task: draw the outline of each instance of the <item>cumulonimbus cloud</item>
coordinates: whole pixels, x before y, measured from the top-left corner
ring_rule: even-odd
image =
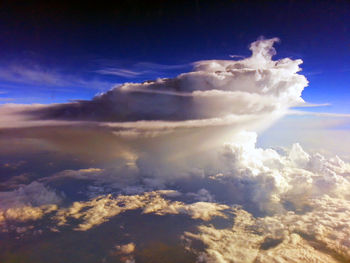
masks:
[[[5,105],[0,108],[1,129],[8,131],[9,136],[36,137],[49,142],[64,151],[72,151],[86,154],[85,149],[79,150],[82,146],[82,141],[88,142],[103,140],[94,144],[97,151],[107,159],[119,152],[121,156],[134,156],[141,152],[151,152],[153,156],[185,156],[199,150],[219,145],[228,140],[234,140],[235,135],[245,130],[260,131],[285,114],[288,108],[302,103],[301,92],[308,83],[304,75],[298,74],[302,61],[285,58],[274,61],[272,57],[276,52],[273,46],[278,38],[257,40],[250,45],[251,57],[239,60],[210,60],[195,62],[193,71],[181,74],[175,78],[154,80],[141,83],[125,83],[88,101],[78,101],[69,103],[46,105]],[[103,144],[106,146],[105,139],[113,137],[108,145],[114,145],[113,154],[102,146],[101,152],[98,148]],[[76,139],[72,140],[78,130],[73,127],[84,127]],[[182,146],[191,143],[193,152]],[[61,135],[53,135],[53,130]],[[163,151],[171,147],[171,151]],[[15,133],[10,129],[16,129]]]
[[[259,40],[251,44],[252,57],[240,60],[215,60],[201,61],[194,63],[194,70],[170,79],[159,79],[142,83],[126,83],[116,87],[107,92],[97,96],[92,101],[81,101],[31,109],[25,109],[31,120],[58,120],[122,122],[155,120],[170,121],[199,120],[211,118],[221,118],[228,115],[255,115],[260,116],[269,113],[282,112],[288,108],[302,102],[301,93],[307,83],[306,78],[298,73],[301,60],[292,60],[287,58],[273,61],[272,56],[276,53],[273,44],[279,40],[274,38],[265,40]]]
[[[28,185],[2,194],[8,205],[0,208],[0,219],[4,226],[15,225],[20,216],[27,215],[26,221],[39,220],[45,216],[51,216],[49,221],[58,232],[61,227],[69,227],[70,222],[79,221],[71,228],[81,231],[87,231],[129,210],[139,210],[144,214],[154,214],[159,216],[181,214],[195,220],[208,222],[215,217],[232,221],[231,227],[219,230],[213,225],[201,225],[194,231],[184,233],[183,237],[188,243],[188,249],[197,253],[199,260],[214,262],[268,262],[278,254],[289,260],[331,262],[335,256],[349,260],[349,231],[348,208],[350,185],[350,164],[344,162],[339,157],[327,158],[319,154],[307,153],[299,144],[295,144],[288,150],[260,149],[256,147],[257,132],[288,112],[288,108],[302,103],[301,93],[307,84],[306,78],[299,74],[301,61],[287,58],[275,61],[271,58],[276,52],[272,45],[279,39],[264,39],[251,43],[252,57],[239,60],[212,60],[195,62],[193,70],[171,79],[161,79],[139,83],[126,83],[90,100],[51,105],[4,105],[0,110],[1,129],[7,138],[32,138],[47,142],[51,150],[72,154],[80,157],[85,156],[97,161],[98,167],[73,170],[66,170],[40,178]],[[78,179],[84,187],[86,200],[75,200],[65,207],[60,206],[60,200],[66,198],[54,190],[57,181],[64,182]],[[198,252],[192,245],[194,240],[202,242],[207,248]],[[22,194],[33,188],[40,190],[41,196]],[[15,197],[19,192],[21,200],[17,202]]]

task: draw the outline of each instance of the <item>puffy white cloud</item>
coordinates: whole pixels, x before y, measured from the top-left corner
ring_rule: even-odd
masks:
[[[245,202],[249,202],[254,204],[262,211],[270,213],[281,212],[285,211],[285,204],[290,203],[296,208],[301,209],[305,206],[310,198],[317,198],[327,195],[332,197],[349,199],[348,191],[350,190],[349,172],[350,170],[349,164],[336,157],[327,159],[319,153],[309,154],[304,151],[299,144],[295,144],[286,154],[281,154],[272,149],[267,149],[255,148],[255,134],[243,133],[241,139],[226,145],[220,155],[219,161],[216,162],[217,170],[221,172],[215,176],[210,176],[211,180],[220,182],[226,185],[231,185],[235,196],[235,192],[245,195]]]
[[[221,211],[229,208],[228,206],[220,204],[205,202],[199,202],[188,204],[178,201],[171,201],[162,197],[162,195],[172,196],[179,194],[171,190],[158,190],[160,191],[147,192],[140,195],[121,195],[114,197],[111,195],[100,196],[89,201],[83,202],[74,202],[72,206],[66,209],[62,209],[57,212],[56,219],[59,225],[63,225],[67,223],[67,219],[70,218],[81,219],[82,221],[75,230],[84,231],[109,220],[112,217],[129,210],[142,209],[142,213],[147,214],[151,213],[159,215],[174,214],[186,214],[194,219],[209,220],[213,217],[217,216],[222,217],[226,217]]]
[[[279,154],[276,150],[255,148],[255,135],[249,134],[242,134],[242,139],[227,145],[221,153],[220,162],[217,163],[222,172],[208,178],[214,182],[219,182],[223,185],[214,193],[219,196],[221,192],[228,189],[232,191],[233,201],[241,204],[243,208],[237,208],[233,210],[235,214],[234,227],[226,229],[217,229],[213,226],[201,225],[198,229],[198,233],[185,233],[185,238],[192,240],[200,240],[208,247],[203,255],[198,251],[199,259],[208,262],[340,262],[346,262],[350,260],[350,237],[349,204],[350,179],[349,175],[350,169],[349,163],[342,161],[339,157],[327,158],[317,153],[309,154],[304,151],[299,144],[293,145],[290,150]]]
[[[271,56],[276,53],[273,45],[278,39],[261,39],[251,44],[252,57],[237,61],[233,60],[213,60],[196,62],[193,71],[181,74],[173,79],[159,79],[142,83],[126,83],[96,97],[90,101],[83,101],[45,106],[19,109],[22,114],[20,122],[30,121],[33,125],[38,125],[34,120],[56,120],[130,122],[144,120],[178,121],[217,118],[223,118],[228,115],[250,116],[254,122],[260,119],[271,120],[271,114],[281,115],[289,107],[302,102],[301,93],[307,82],[305,77],[297,73],[300,69],[301,60],[284,59],[273,61]],[[9,106],[4,106],[1,111],[8,114]],[[23,115],[28,116],[23,120]],[[200,124],[206,125],[207,121]]]
[[[235,214],[234,223],[233,227],[228,229],[216,229],[213,225],[207,226],[203,225],[198,228],[198,233],[192,233],[186,232],[184,237],[191,245],[191,240],[199,240],[207,246],[204,253],[198,252],[200,262],[240,262],[244,263],[255,262],[313,262],[340,262],[337,260],[342,259],[346,262],[349,258],[348,251],[348,247],[343,246],[341,251],[338,247],[331,246],[336,242],[329,240],[330,242],[321,239],[311,240],[315,235],[307,228],[311,227],[305,222],[301,222],[303,216],[293,214],[294,218],[290,218],[290,213],[285,217],[290,219],[285,221],[284,216],[273,218],[255,218],[249,213],[239,208],[234,210]],[[320,217],[311,212],[309,218],[314,217],[313,221],[317,222],[323,218],[327,218],[327,216]],[[313,229],[323,229],[323,223],[318,223]],[[310,238],[304,238],[301,236],[307,236]],[[342,234],[339,230],[338,234]],[[304,228],[302,231],[300,227]],[[328,234],[332,235],[330,231]]]
[[[350,259],[350,245],[349,241],[350,233],[349,229],[350,223],[349,217],[350,213],[349,206],[350,202],[349,201],[337,198],[332,198],[326,195],[319,199],[312,199],[308,201],[313,211],[302,214],[298,214],[291,212],[284,214],[271,217],[262,218],[258,220],[258,224],[265,229],[266,233],[276,237],[280,237],[284,238],[284,236],[294,232],[306,236],[310,242],[317,242],[323,247],[348,259]]]
[[[299,234],[292,233],[288,239],[283,240],[283,242],[275,247],[271,249],[267,250],[260,250],[255,262],[263,263],[264,262],[274,262],[278,263],[297,262],[321,262],[326,263],[339,262],[331,256],[323,252],[316,249],[310,244],[298,235]]]
[[[258,249],[264,238],[263,236],[256,234],[252,231],[246,230],[245,227],[253,224],[254,220],[250,214],[242,210],[237,211],[234,225],[232,229],[217,229],[211,225],[207,226],[203,225],[198,227],[199,233],[197,234],[186,232],[185,236],[193,239],[197,239],[203,242],[207,247],[205,256],[201,258],[209,262],[253,262],[257,255]]]
[[[57,205],[51,204],[49,205],[42,205],[38,207],[29,206],[25,206],[9,208],[3,211],[1,211],[0,216],[0,223],[2,224],[6,224],[6,221],[18,221],[22,222],[30,220],[37,220],[41,218],[46,214],[51,212],[57,210]]]
[[[272,55],[276,53],[273,45],[278,39],[260,39],[250,45],[252,56],[242,60],[212,60],[195,62],[193,70],[170,79],[159,79],[142,83],[126,83],[96,97],[89,101],[78,101],[70,103],[46,105],[7,105],[0,107],[0,116],[2,128],[9,138],[34,138],[45,142],[51,150],[77,155],[81,158],[96,159],[101,162],[111,162],[116,163],[115,159],[121,159],[125,164],[120,173],[161,174],[166,177],[187,175],[192,163],[198,163],[193,171],[202,166],[225,141],[239,140],[241,132],[245,130],[260,131],[285,114],[288,108],[302,102],[301,93],[307,82],[306,78],[299,73],[302,61],[289,59],[272,60]],[[189,157],[199,156],[199,152],[201,156],[189,163]],[[14,134],[12,128],[20,128]]]
[[[41,218],[45,215],[57,210],[58,209],[57,204],[61,203],[61,197],[51,190],[46,187],[41,183],[34,181],[28,185],[24,185],[12,191],[6,192],[0,192],[0,197],[1,201],[0,206],[0,225],[1,231],[7,231],[9,227],[17,222],[24,222],[30,220],[37,220]]]

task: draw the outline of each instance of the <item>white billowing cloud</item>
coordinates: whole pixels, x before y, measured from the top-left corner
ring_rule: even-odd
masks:
[[[195,62],[193,71],[181,74],[173,79],[159,79],[142,83],[126,83],[96,97],[90,101],[84,101],[62,104],[51,105],[43,108],[23,109],[23,113],[27,114],[28,120],[35,126],[34,120],[62,120],[112,122],[155,121],[174,121],[197,120],[221,118],[227,118],[228,116],[250,118],[249,123],[256,122],[262,118],[266,121],[270,121],[284,114],[287,108],[302,102],[301,93],[307,83],[306,78],[298,73],[301,60],[282,59],[275,61],[271,58],[276,52],[273,45],[277,38],[265,40],[261,39],[251,44],[252,57],[240,60],[212,60]],[[247,123],[237,123],[247,127]],[[205,126],[206,122],[200,123]]]
[[[312,198],[320,198],[326,195],[335,198],[339,198],[349,200],[350,180],[350,166],[338,157],[328,159],[320,154],[309,154],[304,151],[299,144],[293,145],[291,149],[282,155],[273,149],[263,149],[255,147],[256,134],[252,133],[242,133],[240,137],[236,137],[236,140],[226,145],[219,155],[218,159],[214,164],[219,173],[214,176],[210,176],[211,180],[218,182],[232,191],[233,200],[241,200],[241,203],[252,203],[256,208],[265,213],[282,213],[285,209],[286,204],[292,204],[295,209],[301,209],[308,205],[308,200]],[[211,167],[213,170],[213,164],[211,163]]]
[[[196,62],[194,71],[181,74],[173,79],[160,79],[143,83],[127,83],[95,98],[95,102],[104,101],[104,102],[113,101],[122,104],[124,99],[128,104],[126,114],[137,119],[159,119],[164,120],[169,119],[176,120],[197,119],[221,117],[232,114],[238,115],[271,113],[277,111],[281,111],[302,101],[301,93],[307,82],[304,76],[297,74],[300,69],[298,65],[303,62],[299,60],[283,59],[275,62],[271,58],[275,51],[272,46],[277,39],[259,40],[251,44],[252,57],[238,61],[228,60],[213,60]],[[134,114],[140,114],[142,118],[137,118]],[[111,109],[118,113],[118,109]]]
[[[274,248],[264,251],[260,250],[255,262],[263,263],[264,262],[278,262],[282,263],[293,262],[313,262],[328,263],[339,262],[332,257],[332,256],[320,251],[315,249],[312,245],[295,233],[291,234],[289,238],[284,240],[282,243]]]
[[[205,250],[206,254],[201,256],[202,260],[206,262],[218,262],[222,263],[227,262],[254,262],[260,245],[264,238],[262,235],[256,234],[252,231],[247,230],[245,226],[253,225],[254,220],[250,214],[242,210],[237,212],[233,229],[222,229],[218,230],[211,225],[209,226],[198,226],[199,233],[196,234],[185,232],[185,237],[202,241],[208,248]]]
[[[30,206],[30,205],[18,207],[12,207],[2,211],[0,211],[0,231],[6,232],[11,226],[14,222],[19,222],[34,221],[40,219],[45,215],[55,211],[58,209],[57,205],[53,204],[46,204],[48,205],[43,205],[36,207]]]
[[[256,262],[263,263],[274,262],[278,263],[297,262],[340,262],[335,258],[346,260],[349,256],[349,249],[347,228],[349,220],[338,228],[340,229],[332,232],[335,222],[333,222],[325,232],[326,225],[324,221],[328,223],[332,221],[327,213],[325,216],[321,211],[315,212],[311,212],[305,215],[297,215],[293,213],[289,213],[283,216],[270,218],[255,218],[249,213],[239,208],[236,208],[233,228],[226,229],[217,229],[211,225],[207,226],[203,225],[198,227],[198,233],[193,233],[185,232],[184,236],[187,241],[195,240],[199,240],[207,246],[204,253],[199,253],[199,262],[215,262],[226,263],[230,262],[243,263]],[[331,238],[340,235],[345,244],[342,246],[331,240],[324,240],[327,235]],[[317,229],[321,233],[321,237],[312,232]],[[302,236],[308,236],[312,240],[303,238]],[[305,216],[308,220],[304,221]]]
[[[186,204],[177,201],[173,202],[169,202],[165,200],[155,199],[148,204],[143,208],[143,213],[154,213],[158,215],[173,214],[185,214],[189,215],[192,219],[201,219],[206,221],[210,220],[213,216],[227,217],[219,211],[229,208],[228,206],[214,203],[204,202],[198,202],[191,204]]]
[[[318,243],[323,246],[325,251],[333,252],[349,260],[350,258],[350,245],[349,241],[350,235],[350,208],[349,210],[350,201],[337,198],[333,198],[326,195],[324,197],[317,199],[313,199],[309,200],[309,204],[312,209],[312,211],[302,214],[297,214],[293,212],[286,213],[286,214],[258,219],[258,224],[271,236],[279,238],[285,238],[285,235],[289,235],[292,233],[299,233],[306,236],[312,242]]]
[[[235,216],[233,228],[223,229],[217,229],[213,226],[202,225],[198,229],[198,233],[185,233],[186,238],[199,240],[207,246],[204,254],[199,254],[199,259],[208,262],[340,262],[348,262],[350,258],[350,194],[350,164],[343,161],[338,157],[328,159],[318,153],[310,154],[306,153],[299,144],[293,145],[290,150],[280,153],[272,149],[260,149],[255,147],[255,134],[246,133],[241,135],[241,140],[227,144],[220,156],[221,160],[216,164],[221,168],[221,173],[209,177],[213,182],[222,182],[222,187],[214,193],[218,196],[227,186],[232,192],[233,198],[244,207],[234,209]],[[244,209],[250,210],[257,214],[256,218]],[[256,213],[256,209],[263,213]]]
[[[129,210],[142,209],[142,213],[147,214],[151,213],[159,215],[174,214],[186,214],[194,219],[209,220],[213,217],[217,216],[222,217],[227,217],[220,211],[230,208],[226,205],[206,202],[198,202],[190,204],[186,204],[182,202],[169,200],[162,197],[162,195],[167,195],[172,196],[175,194],[179,194],[175,191],[169,190],[161,190],[157,191],[147,192],[139,195],[120,195],[116,197],[109,195],[100,196],[91,200],[84,202],[74,202],[71,207],[57,211],[56,219],[59,225],[67,224],[67,218],[73,218],[82,220],[82,221],[75,230],[84,231],[108,221],[112,217]]]
[[[178,176],[188,174],[189,166],[197,162],[200,168],[205,161],[196,160],[189,164],[189,157],[197,156],[201,152],[211,156],[225,142],[239,137],[242,130],[260,131],[285,114],[288,108],[302,102],[301,93],[308,82],[304,76],[299,74],[301,61],[289,59],[272,60],[272,55],[276,53],[273,46],[277,39],[260,39],[250,45],[252,56],[241,60],[211,60],[195,62],[193,70],[170,79],[159,79],[142,83],[126,83],[96,97],[89,101],[78,101],[70,103],[46,105],[19,106],[7,105],[0,107],[1,128],[11,137],[34,138],[44,141],[54,149],[66,153],[112,161],[119,158],[131,165],[127,167],[138,167],[145,174],[158,174],[164,176]],[[11,128],[23,128],[13,134]],[[85,149],[94,147],[94,152]]]

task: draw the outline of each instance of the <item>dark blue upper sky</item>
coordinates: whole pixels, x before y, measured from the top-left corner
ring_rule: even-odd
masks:
[[[248,45],[260,36],[268,37],[279,37],[282,41],[276,47],[278,53],[276,57],[303,58],[303,72],[310,81],[310,87],[305,89],[303,96],[306,100],[319,103],[328,101],[334,105],[322,111],[349,112],[350,88],[350,1],[166,1],[145,1],[129,0],[108,4],[104,2],[71,4],[57,1],[34,2],[26,1],[5,1],[0,4],[0,103],[43,103],[62,102],[72,99],[88,99],[118,83],[142,81],[159,77],[172,77],[191,68],[190,62],[206,59],[230,59],[229,55],[249,55]]]

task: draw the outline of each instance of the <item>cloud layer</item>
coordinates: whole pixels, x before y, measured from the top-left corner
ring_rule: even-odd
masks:
[[[80,159],[79,168],[63,168],[53,173],[40,174],[35,177],[17,175],[20,180],[10,179],[1,185],[12,184],[6,192],[1,192],[0,225],[2,231],[18,235],[31,230],[33,222],[41,222],[42,229],[59,233],[68,230],[81,233],[93,231],[116,218],[133,213],[145,218],[149,215],[162,218],[187,218],[182,233],[183,248],[196,255],[198,262],[347,262],[350,258],[349,230],[350,165],[337,157],[328,158],[318,153],[309,153],[296,143],[288,149],[260,148],[256,146],[257,133],[285,114],[289,108],[302,103],[301,92],[307,84],[306,78],[299,74],[301,61],[287,58],[275,61],[271,58],[276,52],[272,45],[279,39],[258,40],[250,45],[252,56],[241,60],[212,60],[195,62],[193,71],[168,79],[161,79],[139,83],[126,83],[87,101],[50,105],[5,105],[0,108],[1,129],[3,133],[0,143],[16,141],[23,142],[21,152],[25,156],[40,148],[44,151],[58,153]],[[131,238],[110,249],[111,253],[122,260],[137,261],[140,244]],[[34,177],[29,184],[21,186],[20,182],[27,182]],[[168,225],[169,233],[174,226]]]
[[[3,230],[23,232],[25,228],[15,227],[20,223],[30,222],[46,217],[46,223],[51,230],[60,231],[68,227],[78,231],[88,231],[128,211],[138,211],[142,215],[151,214],[159,216],[172,215],[184,215],[194,220],[198,220],[198,229],[193,232],[184,231],[183,236],[187,249],[197,254],[199,261],[210,262],[284,262],[296,261],[313,262],[347,262],[350,258],[350,245],[348,241],[350,236],[350,202],[350,164],[343,161],[338,157],[327,159],[323,155],[306,153],[299,144],[295,144],[288,150],[278,152],[272,149],[255,148],[255,134],[243,133],[237,142],[224,145],[215,162],[218,167],[214,168],[212,163],[201,171],[187,170],[185,177],[170,178],[156,175],[126,181],[112,175],[113,170],[91,169],[65,171],[40,180],[52,184],[58,180],[89,180],[90,194],[95,190],[95,196],[85,201],[76,201],[67,206],[60,206],[63,195],[59,196],[42,183],[35,182],[11,192],[2,193],[5,206],[1,207],[1,226]],[[216,218],[221,218],[234,226],[224,228],[202,222],[211,222]],[[192,246],[194,241],[203,243],[207,247],[203,250]],[[159,188],[163,190],[150,190]]]

